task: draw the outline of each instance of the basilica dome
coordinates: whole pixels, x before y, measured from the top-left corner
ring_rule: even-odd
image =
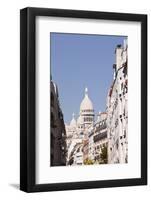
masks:
[[[78,126],[79,124],[83,124],[83,119],[81,115],[80,115],[77,120],[77,122]]]
[[[71,122],[70,123],[71,128],[72,127],[76,127],[76,125],[75,114],[73,113]]]
[[[89,89],[85,88],[85,96],[81,103],[80,108],[80,112],[93,112],[93,105],[89,97],[88,96],[88,90]]]

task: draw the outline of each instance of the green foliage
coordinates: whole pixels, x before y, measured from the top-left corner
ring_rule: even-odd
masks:
[[[105,144],[101,147],[100,160],[100,164],[107,164],[108,163],[107,154],[107,146]]]
[[[93,165],[94,163],[92,160],[87,158],[87,159],[84,160],[84,165]]]

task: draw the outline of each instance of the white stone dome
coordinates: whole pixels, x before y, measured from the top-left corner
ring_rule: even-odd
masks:
[[[93,106],[92,102],[88,96],[88,90],[89,89],[85,88],[85,96],[81,103],[80,108],[80,112],[84,112],[83,111],[87,112],[88,111],[89,113],[90,110],[93,111]]]
[[[72,127],[76,127],[76,125],[75,114],[73,113],[71,122],[70,123],[71,128]]]
[[[83,124],[83,119],[80,115],[77,120],[77,123],[78,125]]]

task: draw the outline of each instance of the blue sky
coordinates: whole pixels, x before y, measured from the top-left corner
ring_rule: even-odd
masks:
[[[50,61],[52,77],[53,81],[57,84],[59,92],[59,97],[62,110],[64,115],[64,119],[66,123],[70,122],[72,115],[73,111],[77,118],[79,113],[80,104],[84,96],[85,87],[88,87],[88,92],[89,96],[93,103],[94,109],[96,114],[100,111],[105,111],[106,107],[106,99],[108,90],[112,82],[113,78],[113,71],[112,67],[115,62],[115,49],[118,44],[123,44],[124,36],[116,36],[94,35],[76,34],[54,33],[50,33],[50,39],[51,57]]]

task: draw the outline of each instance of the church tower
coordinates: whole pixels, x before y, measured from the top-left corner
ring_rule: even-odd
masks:
[[[84,98],[81,103],[80,107],[80,111],[78,121],[77,119],[78,126],[81,126],[81,128],[85,128],[93,124],[94,120],[94,111],[92,102],[89,97],[88,94],[88,88],[85,88],[85,94]]]

